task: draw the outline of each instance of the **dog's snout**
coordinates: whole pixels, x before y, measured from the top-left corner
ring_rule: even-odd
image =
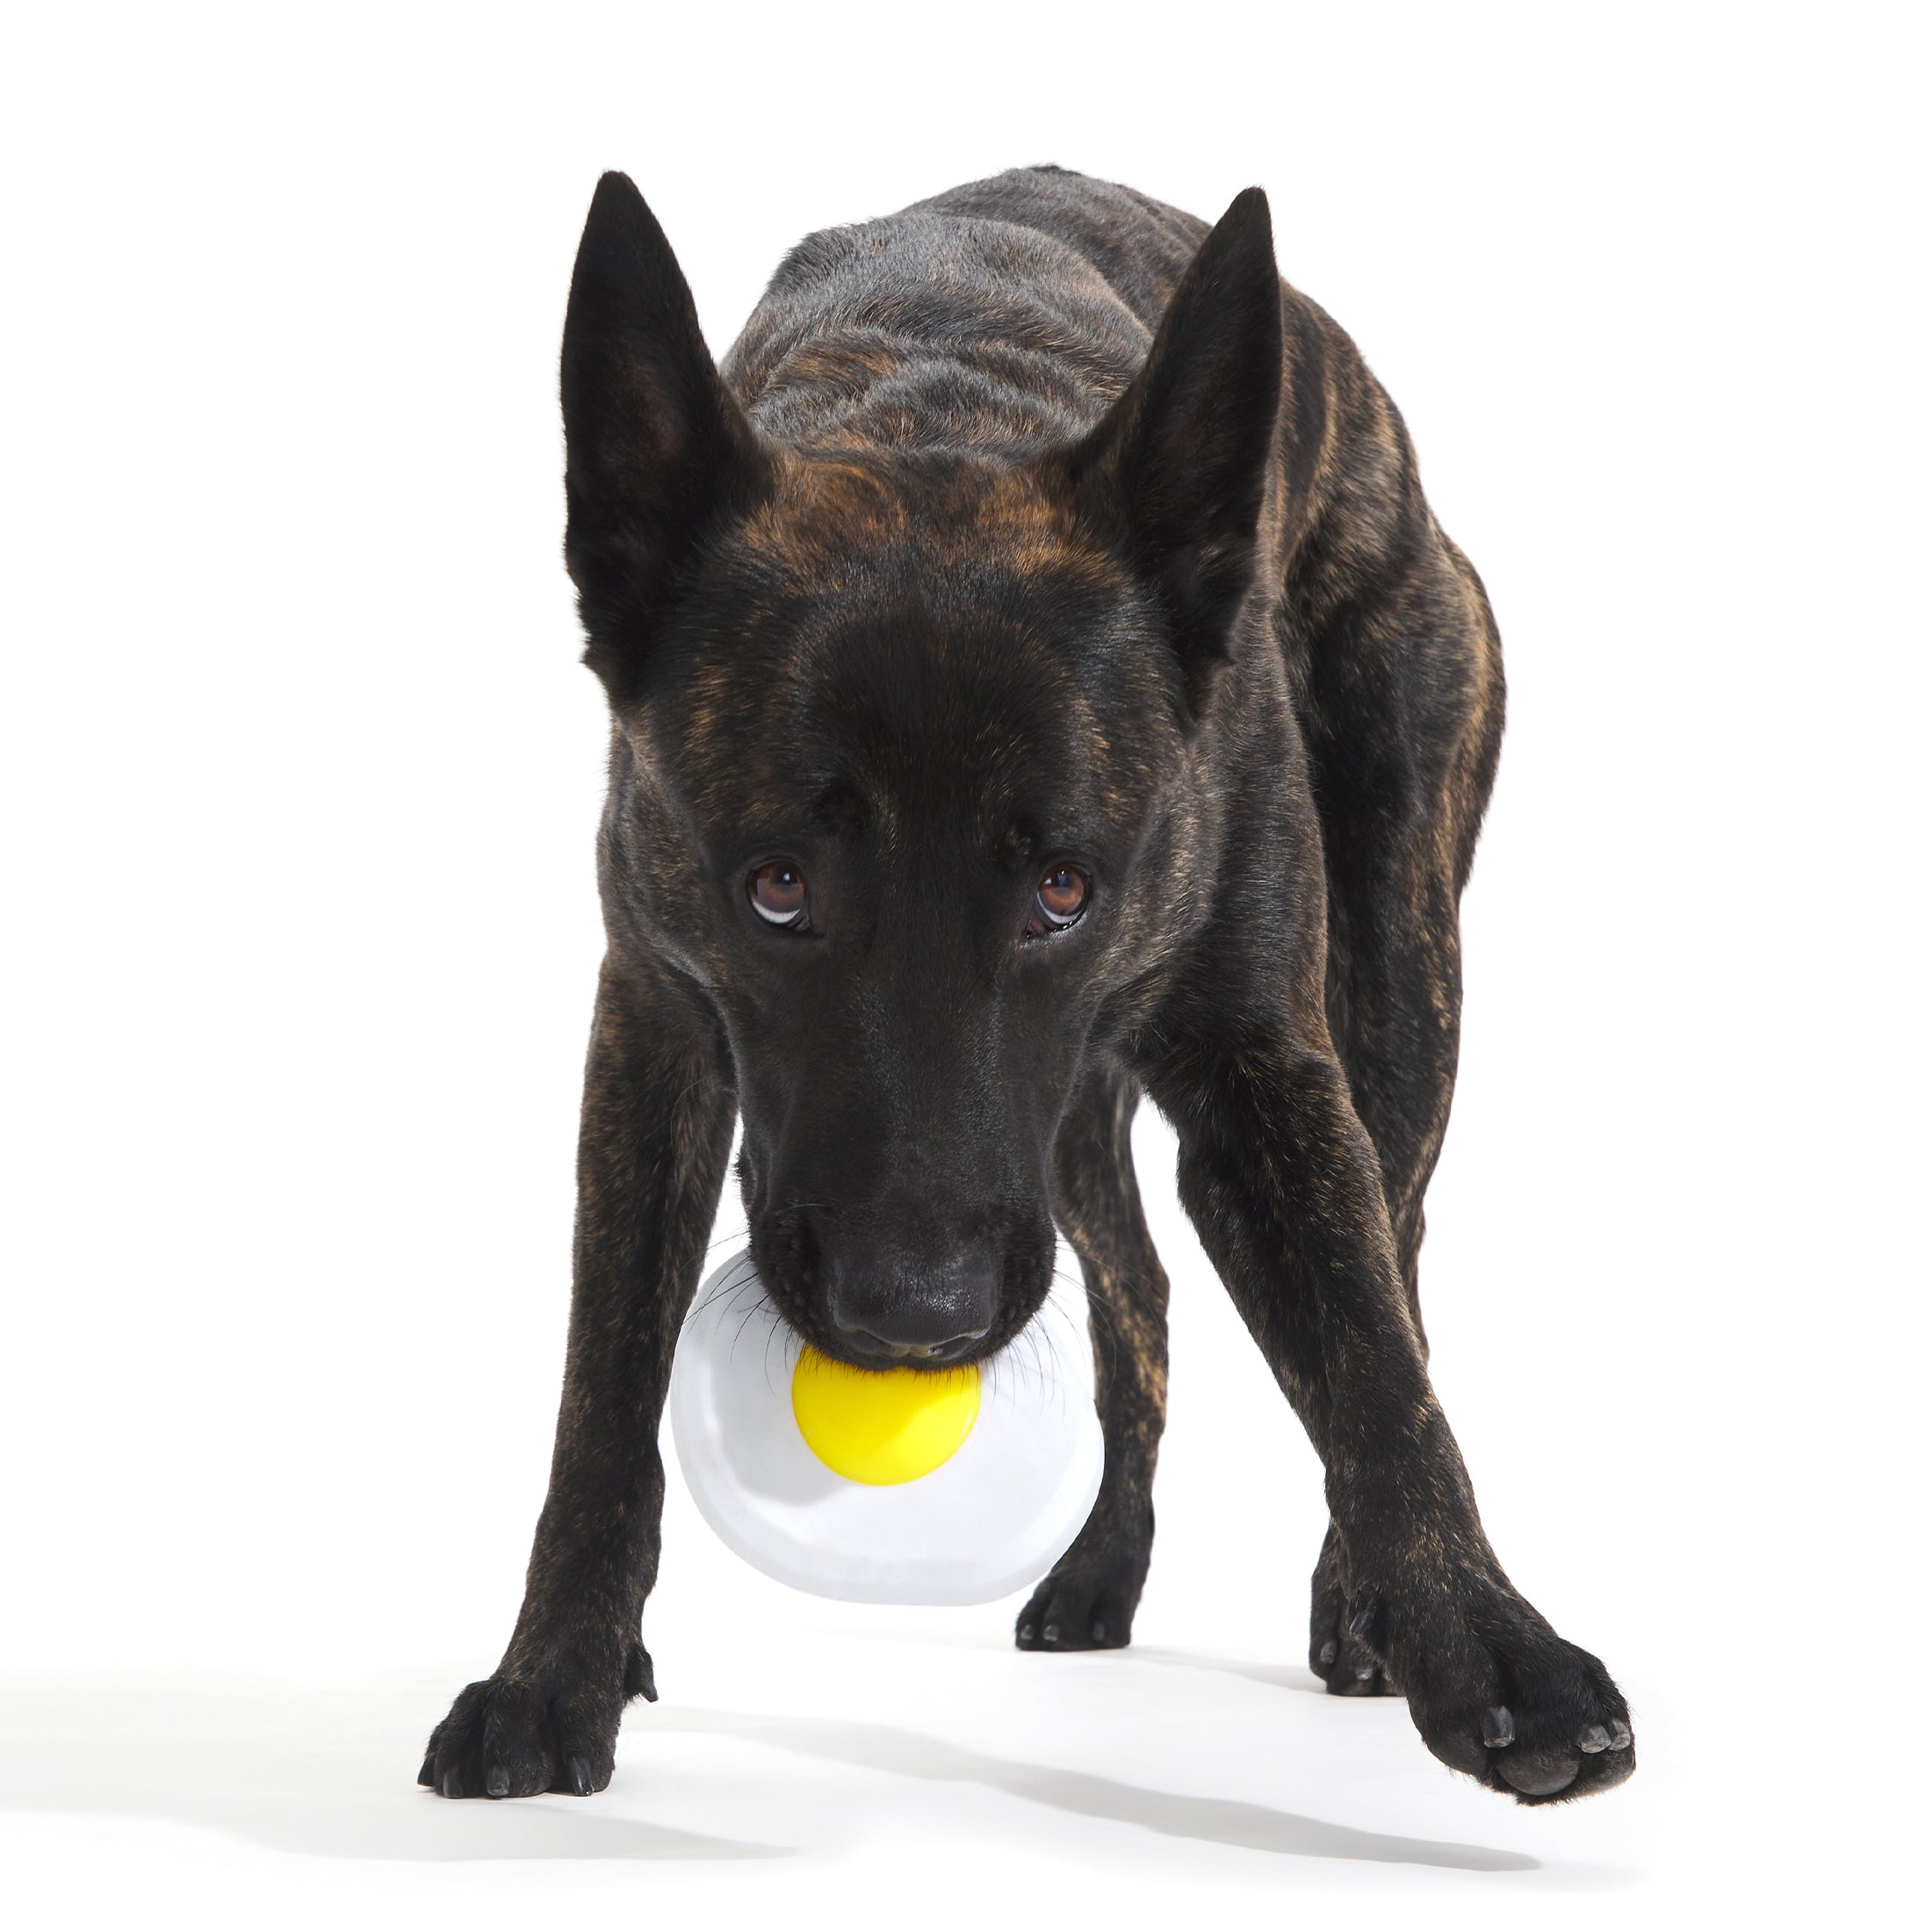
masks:
[[[858,1352],[890,1359],[941,1361],[959,1357],[990,1333],[994,1322],[1000,1272],[998,1257],[989,1250],[964,1246],[934,1259],[889,1247],[861,1256],[835,1258],[830,1271],[828,1309],[833,1325]]]

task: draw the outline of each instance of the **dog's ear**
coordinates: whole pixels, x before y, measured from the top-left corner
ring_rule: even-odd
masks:
[[[1166,611],[1181,659],[1190,703],[1198,715],[1229,650],[1230,626],[1251,579],[1281,382],[1283,347],[1280,292],[1266,195],[1252,187],[1238,196],[1198,250],[1169,302],[1143,369],[1092,431],[1056,460],[1081,513],[1126,551],[1137,572],[1157,592]]]
[[[566,443],[566,558],[588,638],[585,658],[617,703],[631,694],[660,616],[710,527],[753,505],[768,484],[768,466],[748,422],[724,386],[702,336],[691,293],[661,228],[629,177],[611,171],[597,185],[575,262],[562,344],[561,395]]]

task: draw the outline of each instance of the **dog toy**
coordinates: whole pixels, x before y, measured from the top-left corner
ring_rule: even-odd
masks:
[[[1085,1521],[1099,1486],[1104,1452],[1094,1406],[1091,1349],[1059,1310],[1049,1306],[1009,1348],[985,1364],[936,1371],[858,1369],[829,1359],[796,1337],[767,1298],[746,1255],[717,1269],[700,1290],[677,1344],[669,1396],[674,1441],[688,1489],[709,1525],[735,1554],[775,1579],[811,1594],[854,1602],[969,1605],[991,1601],[1035,1582],[1064,1551]]]

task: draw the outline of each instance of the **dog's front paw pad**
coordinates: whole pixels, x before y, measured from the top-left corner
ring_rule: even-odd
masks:
[[[432,1735],[417,1781],[446,1799],[522,1797],[551,1791],[585,1796],[604,1788],[611,1778],[616,1720],[580,1698],[550,1694],[537,1686],[493,1677],[467,1686]]]
[[[1570,1754],[1544,1752],[1499,1759],[1497,1768],[1503,1781],[1524,1799],[1549,1799],[1568,1791],[1576,1779],[1579,1761]]]

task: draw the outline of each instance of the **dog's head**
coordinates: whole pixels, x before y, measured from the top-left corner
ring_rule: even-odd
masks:
[[[943,415],[902,446],[780,447],[763,442],[720,380],[666,238],[628,179],[601,183],[576,264],[563,351],[569,566],[616,726],[602,879],[613,946],[645,951],[699,987],[727,1034],[743,1116],[741,1174],[756,1265],[780,1310],[805,1337],[845,1359],[950,1363],[991,1353],[1030,1320],[1050,1285],[1053,1143],[1090,1051],[1134,1021],[1137,1003],[1206,914],[1217,801],[1198,775],[1212,700],[1252,569],[1281,369],[1280,299],[1264,198],[1251,190],[1209,236],[1176,294],[1142,371],[1088,432],[1015,459],[948,448]]]

